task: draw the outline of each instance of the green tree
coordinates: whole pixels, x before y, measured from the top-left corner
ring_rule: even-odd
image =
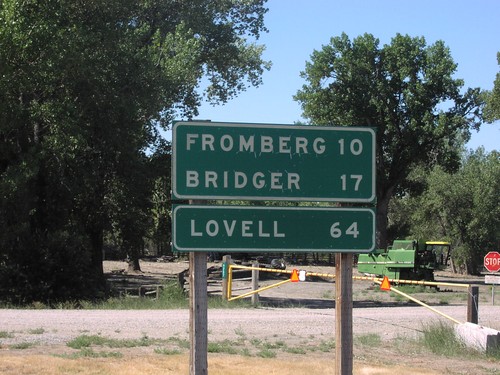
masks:
[[[172,210],[171,201],[171,181],[170,176],[171,154],[171,144],[164,143],[157,151],[151,161],[153,170],[155,171],[155,177],[152,193],[152,206],[150,215],[151,224],[148,236],[151,242],[150,246],[155,249],[156,253],[160,255],[166,255],[171,252],[171,214]]]
[[[79,297],[75,293],[95,295],[92,285],[103,286],[102,251],[106,231],[116,230],[120,237],[120,242],[133,257],[143,245],[142,238],[147,231],[144,220],[151,207],[151,191],[155,177],[148,155],[157,151],[158,127],[166,128],[173,116],[195,116],[203,94],[198,92],[199,83],[205,76],[208,82],[205,94],[214,105],[229,100],[250,85],[259,85],[262,72],[270,66],[261,57],[263,48],[254,42],[264,30],[264,0],[244,1],[170,1],[105,0],[97,2],[77,2],[66,0],[2,0],[0,4],[0,158],[0,297],[19,300]],[[75,282],[58,283],[56,278]]]
[[[440,167],[436,167],[429,173],[425,175],[421,174],[419,178],[424,181],[426,188],[421,196],[406,199],[406,207],[412,223],[412,232],[424,238],[446,239],[454,243],[454,251],[452,257],[455,266],[466,273],[477,274],[481,269],[484,255],[489,251],[498,249],[498,241],[500,237],[500,198],[498,193],[500,189],[500,155],[496,150],[486,154],[483,148],[464,155],[462,167],[455,173],[448,173]]]
[[[408,173],[417,165],[431,166],[437,164],[449,169],[457,168],[459,163],[459,146],[470,137],[470,128],[479,128],[481,103],[479,89],[470,89],[462,94],[463,80],[452,78],[457,68],[448,49],[441,40],[427,47],[424,37],[414,38],[397,34],[389,44],[379,48],[379,40],[368,33],[351,41],[346,34],[331,39],[330,43],[318,51],[314,51],[302,75],[307,82],[294,98],[301,103],[304,117],[316,125],[351,125],[377,127],[377,152],[376,156],[377,170],[377,242],[380,247],[387,246],[387,216],[389,203],[392,197],[403,189]]]
[[[494,82],[494,86],[492,91],[486,93],[486,106],[484,111],[486,120],[492,122],[500,119],[500,72],[496,74]],[[497,61],[500,66],[500,51],[497,55]]]

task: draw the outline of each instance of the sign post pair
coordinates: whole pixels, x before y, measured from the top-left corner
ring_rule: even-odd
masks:
[[[320,207],[319,202],[330,202],[373,205],[376,198],[375,187],[375,132],[372,128],[211,123],[207,122],[176,122],[173,128],[172,147],[172,195],[174,200],[189,200],[193,203],[206,200],[229,200],[311,202],[308,206],[283,207],[271,206],[229,206],[181,205],[174,207],[172,237],[174,250],[190,251],[190,294],[191,374],[207,373],[207,314],[205,301],[195,301],[195,298],[206,298],[206,251],[244,252],[309,251],[336,252],[336,343],[337,373],[352,373],[352,275],[353,253],[371,252],[375,247],[375,213],[373,208],[345,207]],[[306,275],[296,271],[292,275],[292,281],[299,280]]]

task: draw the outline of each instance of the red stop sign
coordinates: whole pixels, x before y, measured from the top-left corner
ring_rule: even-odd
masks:
[[[488,252],[484,258],[484,267],[490,272],[496,272],[500,270],[500,253],[496,252]]]

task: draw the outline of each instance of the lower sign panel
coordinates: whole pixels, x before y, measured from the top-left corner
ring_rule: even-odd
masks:
[[[185,252],[207,251],[214,252],[342,252],[367,253],[375,249],[375,213],[373,209],[365,208],[322,208],[300,207],[266,207],[179,205],[173,208],[173,224],[172,233],[174,250]]]

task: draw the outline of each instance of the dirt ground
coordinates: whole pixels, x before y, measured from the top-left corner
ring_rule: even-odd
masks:
[[[132,311],[68,310],[0,310],[0,374],[10,375],[37,374],[179,374],[188,373],[189,353],[188,310],[136,310]],[[208,356],[210,374],[244,374],[257,371],[272,374],[306,373],[310,374],[334,374],[335,346],[335,283],[326,275],[319,280],[285,284],[260,293],[260,307],[240,309],[208,309],[208,338],[213,347]],[[438,356],[412,343],[420,337],[423,326],[446,318],[420,306],[401,299],[393,293],[383,292],[370,281],[353,281],[353,328],[354,374],[500,374],[500,361],[477,354],[458,358]],[[187,262],[164,263],[141,262],[142,274],[126,275],[124,262],[105,262],[105,271],[117,277],[129,278],[131,285],[150,284],[187,269]],[[446,286],[438,292],[421,292],[414,295],[444,314],[460,321],[466,320],[466,293],[465,289]],[[436,279],[478,285],[480,289],[479,310],[479,324],[500,330],[500,306],[491,306],[491,288],[482,284],[483,278],[463,277],[439,272]],[[82,336],[97,336],[108,339],[121,340],[147,340],[149,345],[114,348],[110,346],[92,346],[94,352],[110,354],[105,358],[81,358],[76,355],[78,351],[67,346],[68,342]],[[233,295],[248,292],[249,281],[234,281]],[[309,272],[335,274],[335,267],[301,267]],[[260,282],[260,286],[276,284],[284,278],[266,278]],[[213,282],[208,287],[216,295],[220,289],[220,284]],[[220,264],[210,262],[209,267],[217,268]]]

